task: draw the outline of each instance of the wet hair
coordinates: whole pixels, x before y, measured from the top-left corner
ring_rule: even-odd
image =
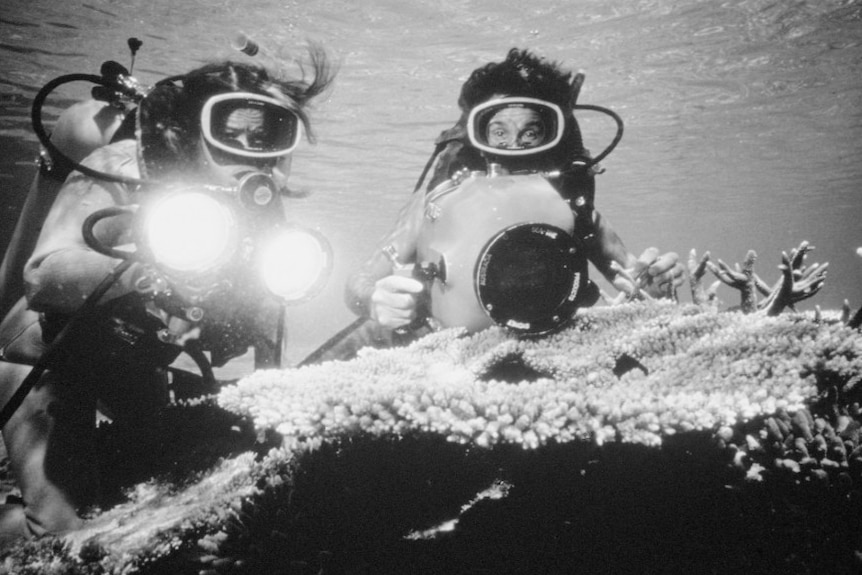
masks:
[[[207,64],[186,74],[169,78],[158,83],[141,103],[138,118],[143,168],[150,177],[173,171],[183,171],[196,159],[201,128],[200,121],[201,112],[206,101],[214,95],[233,92],[250,92],[275,98],[296,113],[302,123],[309,141],[314,142],[314,135],[306,109],[310,101],[328,88],[334,79],[334,71],[324,50],[316,45],[310,45],[308,63],[312,70],[311,78],[306,78],[307,66],[301,63],[301,77],[278,76],[261,65],[228,61]]]
[[[451,176],[454,172],[465,167],[472,170],[484,170],[487,162],[480,152],[468,144],[466,133],[467,116],[472,108],[496,96],[513,96],[538,98],[558,105],[563,111],[566,124],[561,142],[551,150],[528,157],[494,158],[511,170],[528,169],[548,170],[559,169],[570,164],[573,160],[587,156],[587,152],[584,148],[579,127],[572,111],[574,93],[572,72],[564,70],[558,63],[540,57],[526,50],[512,48],[502,62],[489,63],[473,71],[462,87],[458,101],[462,115],[455,127],[441,134],[437,144],[446,144],[447,148],[440,156],[434,174],[429,183],[429,189]]]
[[[504,62],[490,63],[473,71],[462,87],[458,103],[463,112],[468,113],[472,108],[496,95],[533,97],[554,103],[564,109],[571,108],[571,93],[573,74],[562,69],[558,63],[541,58],[525,50],[513,48],[508,53]]]

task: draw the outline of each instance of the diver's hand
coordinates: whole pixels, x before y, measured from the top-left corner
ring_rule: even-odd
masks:
[[[631,296],[640,289],[652,298],[670,297],[674,298],[676,289],[684,283],[684,267],[680,261],[678,254],[671,252],[659,255],[659,250],[653,246],[644,251],[637,259],[633,267],[626,269],[624,273],[619,273],[613,283],[615,287]]]
[[[425,289],[421,282],[410,277],[391,275],[380,279],[375,284],[375,288],[372,294],[370,303],[371,317],[385,327],[394,329],[410,324],[416,316],[417,296]]]

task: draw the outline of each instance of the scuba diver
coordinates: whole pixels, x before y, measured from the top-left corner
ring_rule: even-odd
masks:
[[[0,541],[66,532],[83,526],[82,511],[99,502],[97,457],[94,451],[96,411],[145,436],[169,399],[170,365],[183,350],[193,357],[208,382],[213,382],[212,369],[254,348],[255,368],[280,365],[284,302],[303,299],[321,280],[295,277],[290,254],[280,250],[294,234],[285,220],[282,202],[292,154],[304,132],[313,143],[307,107],[335,78],[324,50],[312,44],[308,53],[314,77],[277,75],[260,65],[227,61],[209,64],[148,87],[140,85],[121,64],[105,62],[101,77],[70,75],[45,86],[34,102],[34,126],[45,149],[32,194],[54,194],[48,212],[32,251],[24,233],[5,261],[22,261],[25,296],[13,305],[0,326],[0,400],[3,404],[2,433],[21,500],[0,506]],[[83,79],[96,83],[93,100],[71,106],[61,115],[49,139],[37,117],[47,94],[61,83]],[[39,220],[26,222],[24,228],[39,228]],[[4,297],[16,291],[4,285]],[[323,260],[328,246],[319,246]]]
[[[594,207],[594,179],[600,160],[607,156],[622,136],[622,122],[614,112],[598,106],[576,104],[584,75],[566,72],[556,64],[519,49],[511,49],[503,62],[490,63],[475,70],[463,85],[458,102],[462,115],[456,125],[439,136],[434,154],[419,179],[412,197],[369,259],[346,281],[346,303],[360,318],[307,357],[302,363],[349,359],[365,346],[380,348],[406,344],[439,327],[461,326],[472,332],[496,324],[526,336],[546,334],[564,326],[578,308],[595,304],[600,293],[587,276],[588,261],[615,287],[631,296],[672,297],[685,275],[676,253],[662,253],[650,247],[639,258],[630,253],[604,217]],[[595,110],[613,117],[619,128],[615,139],[603,152],[592,158],[584,147],[574,109]],[[420,191],[429,172],[429,183]]]

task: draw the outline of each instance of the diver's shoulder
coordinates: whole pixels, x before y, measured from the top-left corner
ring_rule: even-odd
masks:
[[[138,147],[136,141],[131,139],[124,139],[100,147],[89,154],[82,162],[83,166],[102,172],[136,178],[141,177],[138,162]]]
[[[450,177],[433,186],[428,188],[425,193],[426,198],[434,198],[438,196],[458,189],[467,178],[480,174],[484,174],[484,172],[479,172],[473,171],[467,168],[461,168],[453,173]]]

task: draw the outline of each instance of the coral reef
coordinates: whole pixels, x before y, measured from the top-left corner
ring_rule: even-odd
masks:
[[[713,272],[720,281],[740,292],[741,300],[740,309],[747,314],[759,309],[768,315],[778,315],[785,309],[816,294],[824,285],[828,263],[806,266],[804,262],[806,254],[813,251],[814,247],[804,240],[798,247],[793,249],[789,255],[782,251],[781,277],[771,288],[753,271],[757,255],[752,249],[747,253],[742,265],[736,264],[733,269],[721,260],[716,263],[710,261],[708,252],[697,264],[695,252],[691,252],[689,264],[693,301],[698,304],[707,302],[714,297],[715,289],[711,288],[706,293],[699,285],[705,268]],[[766,296],[763,301],[757,303],[757,293]]]
[[[856,573],[862,566],[862,339],[859,314],[845,310],[780,313],[817,292],[824,282],[826,265],[804,265],[810,247],[804,243],[782,257],[781,277],[770,286],[754,273],[755,253],[733,267],[690,253],[689,274],[693,305],[643,299],[580,311],[567,328],[543,339],[519,338],[496,327],[470,336],[458,330],[439,331],[403,349],[364,350],[356,360],[254,373],[200,404],[175,407],[154,442],[174,446],[179,435],[196,449],[170,452],[151,479],[132,487],[123,503],[92,515],[87,528],[67,536],[24,543],[1,556],[0,573],[207,573],[345,574],[350,573],[690,573]],[[742,307],[719,312],[717,286],[725,284],[741,292]],[[107,452],[124,443],[122,428],[110,426],[103,441]],[[707,270],[720,280],[703,289]]]
[[[283,372],[261,371],[222,391],[218,402],[227,409],[250,417],[260,429],[274,428],[289,441],[317,440],[364,432],[376,435],[434,432],[454,440],[486,447],[502,442],[535,448],[548,443],[584,440],[600,444],[608,440],[660,445],[662,435],[727,426],[782,409],[793,412],[818,393],[816,374],[829,373],[846,380],[862,371],[862,337],[838,321],[815,321],[813,315],[747,316],[738,312],[720,312],[695,306],[653,302],[582,310],[571,328],[542,340],[519,339],[495,328],[467,338],[456,330],[442,331],[401,350],[369,350],[350,363],[335,362]],[[492,372],[501,365],[521,365],[537,374],[527,381],[497,379]],[[634,358],[640,366],[618,377],[615,369],[622,358]]]

